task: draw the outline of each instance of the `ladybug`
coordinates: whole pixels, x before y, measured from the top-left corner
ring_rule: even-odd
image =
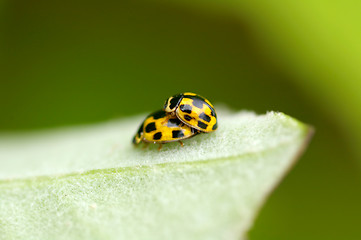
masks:
[[[145,143],[144,147],[146,147],[151,143],[158,143],[159,145],[158,151],[162,148],[162,144],[165,143],[179,141],[182,147],[184,142],[180,141],[197,135],[199,131],[186,125],[175,116],[167,113],[162,110],[160,110],[153,113],[146,117],[146,118],[135,135],[133,139],[133,144],[137,145],[143,142]]]
[[[218,126],[217,121],[217,117],[216,112],[212,104],[205,98],[197,94],[189,92],[178,94],[167,99],[163,107],[164,111],[172,115],[176,115],[182,122],[191,127],[203,132],[211,132],[216,130]]]

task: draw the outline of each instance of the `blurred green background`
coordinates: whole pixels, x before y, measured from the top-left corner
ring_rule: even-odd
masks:
[[[259,114],[271,110],[284,112],[314,126],[316,133],[305,155],[271,196],[262,210],[250,234],[250,239],[361,239],[361,184],[360,180],[361,148],[361,26],[360,1],[233,1],[175,0],[168,2],[158,0],[138,1],[44,1],[6,0],[0,2],[0,132],[32,131],[39,129],[92,123],[152,111],[162,106],[164,100],[171,95],[183,91],[193,91],[205,96],[215,103],[224,103],[234,109],[254,110]]]

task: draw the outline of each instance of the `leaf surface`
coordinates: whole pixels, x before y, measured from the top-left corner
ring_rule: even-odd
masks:
[[[176,143],[167,143],[159,153],[154,145],[146,150],[135,148],[129,143],[143,117],[137,117],[92,126],[64,129],[54,131],[22,135],[3,136],[0,141],[0,238],[7,239],[203,239],[238,239],[246,234],[260,207],[268,195],[292,165],[304,148],[312,131],[309,127],[281,113],[270,113],[258,116],[252,113],[243,112],[235,114],[219,114],[219,130],[210,134],[202,134],[186,141],[184,148]]]

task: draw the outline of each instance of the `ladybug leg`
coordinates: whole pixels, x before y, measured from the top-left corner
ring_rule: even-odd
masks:
[[[182,141],[179,141],[180,144],[183,148],[184,144]]]
[[[145,150],[147,147],[148,149],[149,143],[148,142],[144,142],[142,149]]]
[[[158,151],[160,151],[162,148],[162,143],[159,143]]]

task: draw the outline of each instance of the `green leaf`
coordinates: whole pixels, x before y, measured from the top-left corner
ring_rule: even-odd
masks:
[[[213,133],[200,135],[185,141],[183,147],[176,143],[166,144],[160,152],[153,146],[146,150],[138,149],[131,146],[130,141],[142,118],[138,117],[92,126],[73,128],[25,135],[5,136],[0,139],[0,235],[2,239],[238,239],[246,234],[262,203],[303,150],[312,131],[309,127],[281,113],[269,113],[261,116],[243,112],[238,114],[219,114],[219,130]]]

